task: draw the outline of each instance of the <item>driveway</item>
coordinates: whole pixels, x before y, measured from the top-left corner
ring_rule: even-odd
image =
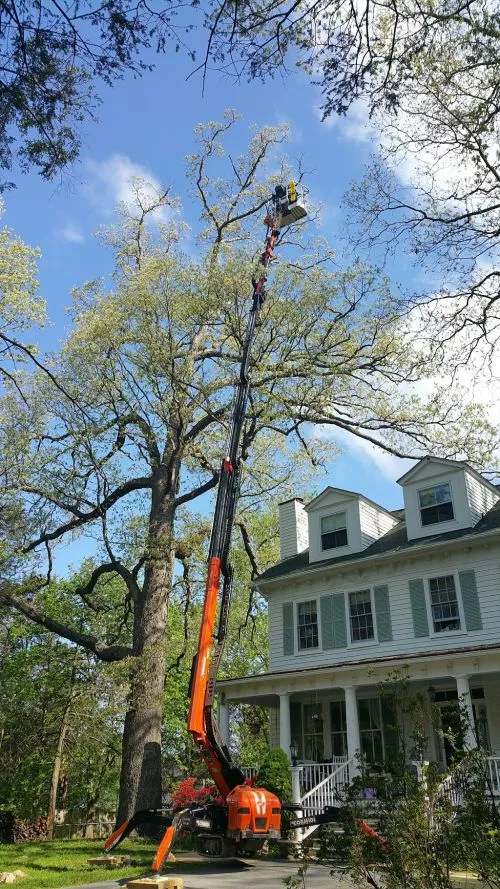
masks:
[[[284,878],[296,874],[298,865],[292,861],[264,861],[258,860],[250,862],[228,861],[217,863],[208,862],[188,856],[184,860],[181,853],[177,858],[177,863],[168,868],[167,875],[183,877],[185,889],[285,889]],[[312,863],[307,872],[306,881],[307,889],[352,889],[352,884],[348,877],[340,875],[330,876],[328,868]],[[125,889],[128,879],[121,879],[117,881],[109,881],[89,884],[77,887],[68,887],[68,889]]]

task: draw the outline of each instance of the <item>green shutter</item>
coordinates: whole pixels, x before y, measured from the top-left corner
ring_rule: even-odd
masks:
[[[333,596],[329,595],[320,598],[321,631],[322,639],[322,646],[323,650],[334,649],[334,634],[333,611]]]
[[[343,593],[332,596],[333,628],[333,647],[338,648],[347,647],[347,632],[345,606],[345,598]]]
[[[284,656],[294,655],[294,608],[293,603],[283,603],[283,652]]]
[[[393,637],[392,630],[388,586],[384,585],[374,586],[374,595],[378,641],[383,642],[392,641]]]
[[[474,570],[459,572],[459,577],[466,627],[467,631],[482,630],[482,622]]]
[[[429,629],[425,596],[424,583],[422,579],[410,580],[409,585],[414,632],[415,637],[423,637],[429,635]]]

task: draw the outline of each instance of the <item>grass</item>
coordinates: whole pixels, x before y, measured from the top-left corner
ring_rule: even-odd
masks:
[[[7,844],[0,845],[0,872],[21,870],[26,874],[25,878],[16,880],[15,885],[22,889],[57,889],[106,880],[121,879],[140,875],[148,871],[157,845],[148,842],[127,840],[115,851],[117,855],[130,855],[134,859],[142,861],[140,866],[127,866],[110,870],[103,867],[92,867],[86,862],[90,858],[104,855],[103,840],[91,840],[77,839],[71,840],[45,841],[13,845]]]

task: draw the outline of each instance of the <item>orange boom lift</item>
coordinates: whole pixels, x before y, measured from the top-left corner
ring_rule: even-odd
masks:
[[[167,827],[152,864],[153,871],[159,871],[173,843],[177,830],[187,830],[195,836],[198,854],[213,857],[231,857],[251,854],[260,849],[267,839],[280,837],[282,805],[277,796],[265,789],[249,785],[240,769],[235,764],[219,733],[213,710],[217,673],[225,642],[233,578],[233,569],[228,559],[239,488],[240,472],[240,440],[246,413],[250,384],[249,371],[251,350],[261,309],[264,302],[268,267],[282,228],[306,216],[306,210],[299,201],[295,184],[291,182],[287,188],[279,184],[270,199],[265,223],[267,227],[265,247],[260,259],[261,274],[252,280],[253,294],[232,413],[227,451],[222,462],[212,528],[204,602],[197,653],[193,661],[189,693],[190,705],[187,726],[222,798],[222,802],[188,807],[181,811],[150,809],[137,812],[114,832],[105,843],[105,850],[111,851],[135,828],[148,821]],[[318,815],[290,822],[293,827],[337,821],[338,809],[328,808]],[[218,627],[214,633],[219,599],[220,603]]]

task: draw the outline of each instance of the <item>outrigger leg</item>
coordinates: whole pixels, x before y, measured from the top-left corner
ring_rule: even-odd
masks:
[[[137,812],[128,820],[113,832],[106,841],[104,847],[107,852],[114,849],[135,829],[145,823],[161,825],[167,827],[152,862],[152,871],[158,872],[167,856],[174,841],[180,823],[188,815],[187,822],[190,823],[189,809],[180,810],[176,812],[166,809],[148,809]]]
[[[141,825],[147,823],[158,824],[162,826],[171,826],[174,818],[174,814],[171,810],[163,809],[149,809],[136,812],[132,817],[117,828],[105,842],[104,847],[106,851],[110,851],[114,849],[135,829]]]

